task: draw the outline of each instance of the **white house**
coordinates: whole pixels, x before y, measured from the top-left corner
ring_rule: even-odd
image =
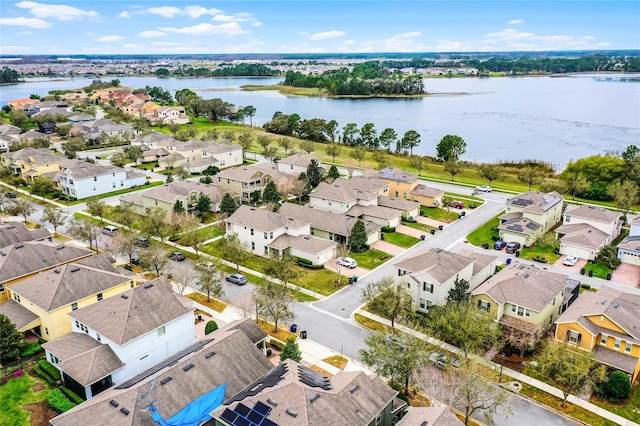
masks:
[[[146,183],[146,176],[140,172],[134,171],[128,171],[122,168],[114,166],[104,166],[80,160],[68,160],[60,164],[60,170],[54,177],[54,181],[58,182],[61,192],[72,198],[79,199],[143,185]]]
[[[164,278],[159,278],[141,285],[121,294],[69,313],[72,324],[72,333],[43,345],[48,360],[60,370],[66,386],[88,399],[116,384],[135,375],[161,360],[179,351],[195,341],[195,325],[193,308],[185,305]]]
[[[189,119],[185,112],[185,108],[181,106],[164,106],[166,107],[155,108],[148,116],[149,121],[152,125],[154,124],[161,123],[165,125],[170,124],[188,124],[190,120]]]
[[[622,214],[608,210],[602,207],[584,205],[568,207],[564,213],[562,225],[555,230],[560,240],[560,253],[566,255],[571,254],[583,259],[595,260],[601,248],[613,242],[621,232],[622,220]]]
[[[498,227],[500,237],[504,240],[510,242],[517,242],[525,246],[531,246],[539,236],[547,232],[561,220],[562,210],[564,197],[558,193],[554,191],[545,194],[538,191],[529,191],[507,200],[506,205],[506,213],[499,217],[501,222]]]
[[[306,173],[308,165],[310,164],[312,160],[316,160],[320,165],[320,161],[312,154],[309,154],[305,152],[299,152],[278,160],[277,166],[279,171],[283,173],[298,175],[303,172]],[[323,169],[326,169],[323,165]]]
[[[618,258],[624,263],[640,266],[640,215],[631,220],[630,225],[630,231],[628,236],[623,239],[618,246]]]

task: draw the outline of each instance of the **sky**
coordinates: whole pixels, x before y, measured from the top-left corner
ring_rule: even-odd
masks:
[[[95,54],[322,53],[391,52],[434,52],[640,49],[640,0],[619,1],[494,1],[366,0],[215,1],[163,0],[147,1],[125,0],[96,1],[80,0],[22,1],[0,0],[0,55],[54,54]]]

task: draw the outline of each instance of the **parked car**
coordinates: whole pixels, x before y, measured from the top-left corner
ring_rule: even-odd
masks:
[[[434,352],[429,355],[428,360],[434,365],[438,368],[443,369],[451,366],[455,368],[460,368],[460,363],[458,359],[452,356],[449,356],[438,352]]]
[[[494,249],[496,250],[500,250],[504,249],[507,245],[507,243],[503,240],[497,240],[494,245]]]
[[[569,256],[568,254],[563,262],[564,265],[569,266],[574,266],[577,262],[579,259],[577,256],[569,254]]]
[[[175,251],[170,254],[169,258],[173,260],[179,261],[183,261],[187,258],[186,257],[183,253],[178,251]]]
[[[141,264],[141,260],[139,256],[134,254],[131,259],[131,264],[139,266]]]
[[[515,253],[521,248],[521,244],[517,242],[511,242],[507,244],[506,249],[506,253],[510,253],[511,254]]]
[[[337,260],[337,264],[344,266],[351,269],[357,267],[357,262],[356,260],[349,257],[339,257]]]
[[[136,241],[136,244],[139,246],[144,247],[148,247],[149,245],[149,240],[145,237],[138,237]]]
[[[476,187],[476,191],[483,192],[492,192],[492,190],[491,186],[487,185],[482,185],[484,186],[478,186]]]
[[[110,225],[103,227],[102,232],[103,234],[111,236],[115,235],[116,232],[118,232],[118,228],[114,226]]]
[[[456,200],[454,201],[452,201],[450,205],[451,207],[459,209],[463,209],[464,207],[464,202],[463,202]]]
[[[6,192],[5,195],[6,198],[10,198],[14,199],[18,197],[17,196],[16,192]]]
[[[246,277],[244,275],[237,273],[233,274],[231,274],[226,276],[226,281],[229,282],[239,285],[244,285],[248,282]]]

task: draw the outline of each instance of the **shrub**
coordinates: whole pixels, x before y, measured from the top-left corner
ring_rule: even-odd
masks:
[[[303,359],[297,343],[295,337],[289,337],[286,342],[280,354],[280,361],[282,362],[287,359],[291,359],[299,363]]]
[[[42,351],[41,345],[39,343],[35,342],[30,342],[32,343],[27,343],[22,350],[21,355],[22,358],[27,357],[35,354],[41,351]]]
[[[37,365],[33,367],[33,371],[42,379],[49,385],[53,385],[54,381],[40,366]]]
[[[51,377],[56,381],[60,380],[61,379],[60,372],[56,367],[49,363],[46,359],[43,359],[39,361],[39,366]]]
[[[78,404],[73,403],[60,389],[55,389],[48,395],[47,400],[51,408],[58,413],[63,413],[73,408]]]
[[[581,285],[580,283],[580,287],[586,290],[589,290],[591,288],[590,284],[586,283],[582,283]]]
[[[535,261],[543,263],[547,263],[547,261],[546,257],[538,255],[533,258],[534,262]]]
[[[320,264],[321,265],[305,264],[300,264],[300,266],[301,266],[308,269],[323,269],[324,267],[324,265]]]
[[[71,390],[69,389],[64,386],[59,386],[58,389],[60,389],[72,402],[76,404],[80,404],[84,402],[84,399]]]
[[[309,260],[304,258],[296,257],[297,261],[300,265],[312,265],[312,262]]]
[[[620,371],[615,371],[610,374],[607,383],[606,381],[605,391],[610,402],[613,402],[612,399],[622,400],[626,400],[629,396],[631,391],[631,385],[629,377],[624,373]]]
[[[282,350],[285,344],[277,340],[273,339],[271,339],[269,343],[273,346],[280,350]]]
[[[393,233],[397,230],[396,229],[395,227],[387,226],[383,226],[382,228],[382,232],[387,233]]]
[[[212,320],[211,320],[207,322],[205,326],[205,333],[206,335],[209,334],[218,329],[218,326],[216,322]]]

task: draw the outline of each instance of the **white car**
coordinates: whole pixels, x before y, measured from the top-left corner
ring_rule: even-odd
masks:
[[[351,269],[357,267],[357,262],[355,259],[348,257],[339,257],[337,260],[337,264],[344,266]]]
[[[564,265],[569,266],[574,266],[577,262],[579,259],[577,256],[573,255],[567,255],[564,261],[563,262]]]
[[[476,191],[481,192],[491,192],[492,190],[491,186],[487,185],[483,185],[485,186],[480,186],[476,187]]]

